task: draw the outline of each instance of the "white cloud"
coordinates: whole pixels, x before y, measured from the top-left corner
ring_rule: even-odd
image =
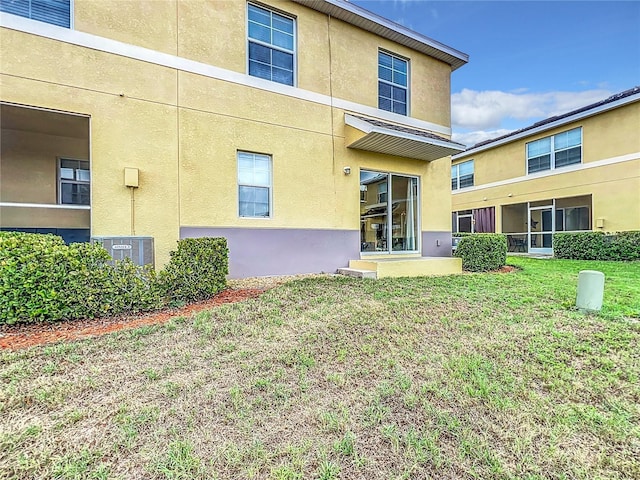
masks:
[[[574,92],[559,91],[540,93],[530,93],[521,89],[512,92],[494,91],[479,91],[464,89],[459,93],[452,94],[452,125],[456,128],[484,131],[494,129],[504,128],[507,121],[518,120],[522,127],[541,119],[568,112],[572,110],[604,99],[611,95],[611,91],[603,89]]]
[[[404,11],[406,7],[409,2],[414,1],[412,0],[393,0],[393,7],[394,9],[398,9],[398,8]]]
[[[511,133],[512,130],[506,129],[497,129],[495,130],[481,130],[469,132],[454,132],[452,135],[452,140],[465,145],[469,147],[483,141],[492,139]]]

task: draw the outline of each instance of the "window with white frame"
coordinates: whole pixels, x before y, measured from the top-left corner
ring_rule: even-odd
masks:
[[[556,209],[556,231],[575,231],[590,230],[590,214],[589,207],[585,206],[578,206],[576,207],[565,207]]]
[[[386,181],[382,182],[380,182],[377,187],[378,191],[378,203],[383,203],[387,202],[388,194],[388,185]]]
[[[0,12],[4,12],[51,24],[67,28],[71,28],[71,0],[0,0]]]
[[[383,51],[379,51],[378,66],[379,81],[378,82],[378,103],[380,109],[403,115],[408,115],[408,61],[399,57]]]
[[[451,186],[452,190],[456,190],[473,186],[474,184],[474,160],[470,160],[465,162],[454,165],[451,168]]]
[[[248,4],[248,69],[249,75],[288,85],[294,85],[295,55],[295,23],[294,19],[256,5]]]
[[[541,171],[564,167],[569,165],[581,163],[581,155],[582,129],[580,127],[551,136],[540,139],[526,144],[527,170],[529,174]]]
[[[90,205],[90,177],[89,162],[84,160],[77,160],[60,158],[59,161],[59,203],[71,205]]]
[[[270,155],[242,152],[237,152],[238,174],[238,183],[239,217],[254,217],[265,218],[271,216],[271,168],[272,160]]]

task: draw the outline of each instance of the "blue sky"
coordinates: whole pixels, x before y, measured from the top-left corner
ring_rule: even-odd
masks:
[[[350,0],[355,4],[470,55],[470,62],[452,73],[452,119],[454,139],[469,145],[531,124],[539,120],[595,102],[640,84],[640,1],[479,1],[377,0]]]

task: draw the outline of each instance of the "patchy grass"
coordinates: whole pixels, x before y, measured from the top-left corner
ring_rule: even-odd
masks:
[[[507,274],[469,274],[452,277],[360,281],[339,277],[311,278],[284,284],[254,300],[221,307],[159,327],[149,327],[90,340],[0,354],[0,479],[138,478],[195,479],[333,479],[344,478],[393,479],[431,478],[534,479],[640,478],[640,264],[513,258],[509,261],[521,270]],[[606,273],[604,309],[599,315],[581,313],[573,308],[578,270],[597,269]]]

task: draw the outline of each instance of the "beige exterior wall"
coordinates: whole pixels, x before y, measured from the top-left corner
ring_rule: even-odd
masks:
[[[455,160],[454,165],[474,158],[475,173],[474,187],[452,194],[452,211],[457,211],[496,205],[496,231],[501,231],[501,206],[543,200],[592,195],[592,217],[594,225],[597,218],[605,219],[604,231],[616,231],[640,229],[640,134],[640,102],[636,102],[529,137],[474,154],[465,155]],[[578,127],[583,127],[583,164],[558,169],[549,174],[543,172],[526,176],[526,164],[525,147],[526,143]],[[493,182],[499,182],[494,186],[482,186]]]
[[[71,159],[88,160],[89,156],[87,139],[82,139],[15,130],[2,129],[0,133],[0,151],[1,155],[0,170],[0,202],[56,204],[58,191],[57,186],[57,159],[61,157]]]
[[[408,59],[410,64],[410,116],[448,127],[450,123],[450,81],[451,67],[445,63],[351,25],[295,3],[284,1],[262,1],[258,3],[270,7],[296,19],[296,42],[297,86],[308,91],[323,94],[377,108],[377,64],[378,50],[383,49]],[[247,73],[247,49],[246,2],[236,0],[143,0],[114,2],[85,0],[75,0],[74,5],[74,25],[76,30],[223,68],[240,73]],[[98,70],[90,81],[103,78],[105,82],[114,87],[120,83],[112,76],[120,74],[111,63]],[[148,82],[150,71],[137,67],[127,72],[139,76],[137,85],[145,90],[157,82]],[[60,75],[66,75],[69,69],[60,70]],[[51,59],[55,62],[60,58],[52,54]],[[131,96],[140,96],[138,92],[131,92]]]
[[[7,203],[56,205],[58,201],[57,166],[59,157],[72,159],[87,160],[89,156],[88,139],[83,139],[10,129],[1,129],[0,134],[0,202]],[[0,225],[4,227],[41,228],[90,228],[90,210],[68,208],[38,208],[1,206],[0,211]]]
[[[0,213],[1,225],[5,227],[28,228],[49,228],[72,229],[84,229],[89,228],[90,222],[90,212],[88,209],[44,208],[0,206]]]
[[[419,176],[422,194],[421,231],[450,231],[448,178],[449,158],[426,162],[345,148],[344,111],[327,105],[12,30],[0,29],[3,56],[0,89],[2,101],[90,115],[91,131],[90,155],[92,179],[91,236],[150,236],[155,238],[156,267],[166,262],[179,237],[180,226],[334,229],[359,231],[359,169],[363,169]],[[377,52],[380,47],[410,59],[412,82],[410,115],[448,128],[450,124],[449,65],[344,23],[290,2],[267,2],[297,17],[298,87],[377,108]],[[246,3],[235,1],[173,1],[99,2],[75,0],[75,29],[243,73],[246,71]],[[236,155],[238,150],[271,154],[273,159],[272,219],[239,218]],[[124,167],[140,169],[140,187],[133,190],[124,186]],[[18,179],[21,173],[5,188],[16,201],[26,179]],[[51,201],[50,185],[38,192],[38,201]],[[332,87],[329,83],[328,30],[331,34]],[[23,52],[48,52],[27,58]],[[351,166],[351,176],[343,173],[344,166]]]

